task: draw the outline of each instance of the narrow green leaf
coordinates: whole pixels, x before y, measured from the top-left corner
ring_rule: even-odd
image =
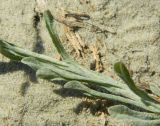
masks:
[[[47,9],[44,13],[44,17],[46,25],[47,28],[51,38],[52,38],[52,41],[56,48],[59,54],[61,55],[64,60],[70,60],[70,57],[69,56],[62,45],[60,40],[56,32],[55,33],[55,29],[53,30],[52,26],[53,28],[53,17],[50,11],[48,10]]]
[[[111,118],[117,119],[118,120],[123,123],[129,123],[133,125],[134,126],[159,126],[160,124],[160,115],[152,113],[140,112],[133,110],[132,110],[127,107],[123,105],[115,105],[117,106],[113,106],[108,109],[108,111],[111,116]]]
[[[74,89],[87,92],[89,89],[89,88],[81,83],[82,82],[76,81],[71,81],[67,82],[64,86],[64,88],[67,88]]]
[[[49,62],[56,65],[66,66],[66,63],[65,62],[61,62],[45,55],[35,53],[28,50],[23,49],[17,46],[6,41],[0,39],[0,53],[4,54],[5,56],[14,60],[21,60],[22,58],[29,57],[33,57],[40,60],[45,62]]]
[[[134,82],[130,76],[130,75],[127,69],[123,63],[121,62],[117,62],[119,63],[115,63],[114,68],[115,71],[118,75],[128,86],[133,92],[141,98],[141,101],[145,103],[146,104],[151,105],[147,103],[150,103],[148,102],[159,103],[156,101],[147,94],[147,93],[140,89],[136,87],[135,83]]]
[[[41,68],[37,70],[36,75],[38,77],[45,79],[51,80],[52,79],[59,78],[59,75],[53,71],[47,68]]]
[[[114,64],[114,69],[116,73],[117,73],[119,77],[123,79],[128,85],[131,89],[133,88],[134,89],[136,87],[132,79],[131,78],[129,73],[127,69],[123,63],[122,62],[118,62]]]
[[[18,54],[13,51],[9,50],[5,48],[4,48],[0,50],[1,54],[2,54],[12,60],[17,60],[18,61],[22,59],[24,57]]]
[[[40,62],[34,58],[32,57],[26,57],[22,59],[21,62],[31,67],[32,69],[37,70],[41,68],[42,67],[44,67],[44,65]]]
[[[135,104],[135,101],[134,101],[130,99],[115,95],[111,94],[110,94],[99,92],[90,88],[78,81],[70,81],[64,85],[64,88],[68,88],[78,90],[84,92],[84,94],[86,93],[91,95],[92,96],[96,97],[103,98],[115,101],[120,101],[118,102],[126,103]]]
[[[57,64],[59,63],[55,64],[53,64],[49,62],[44,61],[40,59],[37,59],[33,57],[25,57],[27,58],[23,58],[21,62],[31,67],[32,69],[37,70],[42,68],[46,68],[50,70],[55,73],[61,78],[69,80],[82,80],[82,81],[86,79],[86,78],[80,75],[76,74],[72,71],[72,68],[71,70],[67,70],[66,67],[67,66],[62,66]],[[61,60],[60,62],[62,62]]]
[[[155,84],[151,84],[150,87],[151,90],[153,94],[158,95],[156,96],[160,96],[160,87],[159,86]]]
[[[1,53],[5,56],[13,60],[18,60],[18,61],[22,59],[24,56],[20,54],[15,52],[14,50],[10,49],[10,47],[14,47],[15,45],[12,44],[0,39],[0,53]]]

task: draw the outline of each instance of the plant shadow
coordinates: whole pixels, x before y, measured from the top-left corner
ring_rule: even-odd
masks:
[[[82,102],[77,105],[73,110],[76,114],[78,114],[82,112],[84,110],[90,110],[90,112],[94,115],[96,115],[96,113],[101,112],[107,113],[107,107],[112,106],[117,104],[116,102],[108,101],[109,100],[100,99],[92,97],[87,96],[83,94],[83,92],[76,90],[71,89],[67,89],[63,88],[63,85],[67,82],[63,80],[53,80],[55,81],[50,81],[53,82],[55,84],[61,85],[62,87],[61,89],[55,90],[54,89],[54,93],[55,93],[63,97],[63,98],[68,97],[74,97],[81,98],[82,100]],[[20,62],[15,61],[11,61],[9,62],[0,62],[0,75],[3,74],[5,74],[17,71],[24,71],[28,77],[29,79],[29,81],[37,83],[38,81],[36,76],[36,72],[28,66]],[[27,82],[23,83],[21,89],[22,90],[21,94],[24,96],[26,93],[30,84],[29,84],[28,80]],[[93,86],[92,88],[94,88]],[[103,91],[102,89],[101,91]],[[97,88],[96,89],[97,91]]]
[[[33,82],[37,82],[37,80],[36,76],[35,71],[26,65],[20,62],[15,61],[12,61],[8,62],[0,62],[0,76],[2,74],[6,74],[10,72],[19,71],[24,71],[29,78],[30,81]]]
[[[98,115],[103,112],[104,113],[108,113],[107,111],[107,107],[111,107],[109,106],[113,105],[112,102],[105,100],[92,98],[86,97],[85,100],[80,103],[75,107],[77,108],[74,108],[74,112],[77,114],[81,113],[83,110],[88,110],[89,108],[89,112],[90,111],[92,115]]]
[[[95,97],[86,96],[86,95],[82,93],[84,92],[74,89],[70,89],[60,88],[62,89],[54,90],[54,94],[55,93],[65,98],[68,97],[75,97],[80,98],[82,99],[82,103],[81,101],[73,110],[76,114],[80,114],[83,110],[89,110],[92,115],[99,115],[100,113],[104,113],[108,114],[107,108],[108,108],[115,105],[120,105],[118,104],[124,105],[128,107],[133,110],[138,111],[136,110],[140,111],[145,112],[147,111],[141,108],[139,108],[136,106],[127,104],[116,101],[113,101],[101,98]],[[98,90],[101,92],[105,93],[105,91],[99,88]],[[92,89],[96,90],[98,89],[93,86]],[[62,87],[64,84],[66,83],[62,84]]]
[[[42,39],[39,35],[39,33],[38,33],[36,38],[36,42],[33,47],[33,52],[40,53],[38,54],[43,54],[45,50]]]
[[[81,98],[82,100],[83,101],[79,103],[73,110],[76,114],[80,114],[83,110],[89,110],[92,115],[97,115],[103,112],[104,113],[108,113],[107,111],[107,107],[108,107],[114,104],[115,103],[107,100],[101,99],[100,99],[92,97],[87,96],[83,94],[83,92],[77,90],[71,89],[70,89],[60,88],[62,89],[54,90],[54,94],[55,93],[63,97],[64,98],[68,97],[72,97]]]

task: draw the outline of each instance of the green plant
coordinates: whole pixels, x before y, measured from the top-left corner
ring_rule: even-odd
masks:
[[[36,71],[36,75],[39,77],[50,80],[57,78],[65,79],[68,82],[64,86],[64,88],[68,88],[72,89],[79,90],[84,94],[88,96],[101,98],[116,101],[122,105],[116,105],[109,108],[108,110],[111,116],[124,122],[129,122],[137,126],[153,126],[160,125],[160,106],[159,102],[155,100],[151,97],[145,92],[137,87],[134,82],[131,78],[127,69],[123,63],[119,62],[114,65],[114,69],[117,74],[124,82],[124,83],[116,81],[110,77],[104,75],[87,69],[83,67],[73,60],[67,53],[63,47],[59,38],[55,31],[52,27],[53,18],[49,10],[46,10],[43,15],[45,20],[46,26],[54,44],[58,52],[62,56],[62,61],[59,61],[53,58],[49,57],[45,55],[39,54],[26,50],[25,50],[10,43],[0,39],[0,52],[5,56],[13,60],[19,61],[29,66]],[[154,86],[150,87],[155,93],[156,95],[160,95],[160,89]],[[143,112],[132,110],[126,106],[128,105],[134,106],[143,110]],[[99,88],[106,90],[103,92],[92,89],[90,85],[94,85]]]

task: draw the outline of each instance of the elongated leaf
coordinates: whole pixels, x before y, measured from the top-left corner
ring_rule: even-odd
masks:
[[[133,90],[135,90],[136,87],[132,79],[131,78],[129,73],[127,69],[123,63],[122,62],[118,62],[114,64],[114,69],[116,73],[117,73],[119,77],[123,79],[127,84],[129,87],[130,88]]]
[[[24,57],[18,54],[13,51],[3,48],[3,51],[1,48],[0,52],[5,56],[12,60],[17,60],[18,61],[22,59]]]
[[[36,76],[44,79],[52,80],[51,79],[59,78],[59,75],[53,71],[47,68],[42,68],[38,70],[37,69]]]
[[[0,53],[4,54],[7,57],[13,60],[19,60],[19,61],[23,58],[28,57],[32,57],[38,59],[42,61],[51,63],[57,65],[66,66],[66,63],[65,62],[61,62],[45,55],[35,53],[28,50],[23,49],[17,46],[6,41],[0,39]]]
[[[95,97],[104,98],[112,100],[117,101],[124,103],[127,103],[134,104],[134,100],[133,102],[132,100],[127,98],[123,98],[123,97],[110,94],[99,92],[90,88],[78,81],[70,81],[64,85],[64,88],[68,88],[82,91],[83,92],[91,95]]]
[[[51,38],[52,38],[52,41],[56,48],[58,52],[62,57],[63,59],[68,60],[71,58],[69,56],[62,45],[60,40],[57,34],[53,28],[52,29],[53,25],[53,17],[50,11],[48,10],[47,9],[44,13],[44,17],[46,25],[47,28]]]
[[[88,87],[83,85],[81,82],[77,81],[71,81],[67,82],[64,86],[64,88],[67,88],[79,90],[87,92],[88,89],[89,91],[89,88]]]
[[[0,53],[1,53],[5,56],[13,60],[18,60],[18,61],[22,59],[22,58],[25,56],[19,53],[15,52],[13,48],[15,48],[17,47],[13,44],[12,44],[0,39]]]
[[[147,93],[140,89],[136,87],[136,84],[135,86],[134,82],[130,76],[130,75],[127,69],[123,63],[121,62],[117,62],[119,63],[115,63],[114,68],[115,72],[117,73],[119,77],[123,79],[131,90],[142,99],[142,103],[143,101],[146,105],[150,100],[150,102],[154,102],[157,103],[157,101],[156,101],[147,94]]]
[[[25,58],[24,58],[20,61],[23,63],[31,67],[32,69],[37,70],[45,66],[43,65],[45,64],[43,64],[34,58],[32,57],[27,57]]]
[[[151,87],[150,88],[153,93],[158,96],[160,96],[160,87],[158,85],[154,84],[153,84],[149,86]]]
[[[160,124],[160,115],[152,113],[140,112],[133,110],[132,110],[127,107],[123,105],[115,105],[117,106],[113,106],[108,109],[108,111],[112,118],[116,119],[123,123],[126,122],[124,123],[129,123],[133,125],[134,126],[159,126]]]
[[[74,71],[65,69],[66,66],[62,66],[57,64],[55,65],[56,64],[52,64],[48,62],[46,62],[42,60],[37,59],[33,57],[25,57],[27,58],[23,58],[21,62],[31,67],[32,69],[37,70],[43,68],[47,68],[54,72],[55,73],[61,78],[69,80],[88,80],[88,78],[87,78],[82,75],[82,76],[78,74],[75,74]]]

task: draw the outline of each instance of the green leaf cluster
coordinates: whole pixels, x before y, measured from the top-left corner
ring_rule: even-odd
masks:
[[[63,88],[67,88],[81,91],[84,94],[88,96],[104,99],[108,99],[114,101],[119,102],[119,105],[116,105],[109,108],[108,111],[111,116],[112,117],[119,120],[123,122],[128,122],[136,126],[156,126],[160,125],[160,103],[151,97],[145,92],[137,87],[131,77],[125,65],[121,62],[115,63],[114,69],[117,74],[124,82],[119,82],[115,80],[110,77],[87,69],[80,65],[76,62],[68,55],[63,46],[57,34],[53,28],[54,19],[51,14],[49,10],[46,10],[43,15],[45,20],[46,26],[51,38],[53,43],[61,57],[62,57],[62,61],[59,61],[53,58],[49,57],[45,55],[35,53],[21,48],[6,41],[0,39],[0,53],[9,58],[13,60],[19,61],[29,66],[36,71],[37,78],[39,77],[50,80],[58,78],[62,79],[67,81]],[[151,89],[156,95],[160,96],[160,89],[156,86],[152,84]],[[91,85],[94,85],[99,88],[105,90],[105,93],[91,88]],[[126,106],[134,106],[141,109],[143,111],[132,110]]]

